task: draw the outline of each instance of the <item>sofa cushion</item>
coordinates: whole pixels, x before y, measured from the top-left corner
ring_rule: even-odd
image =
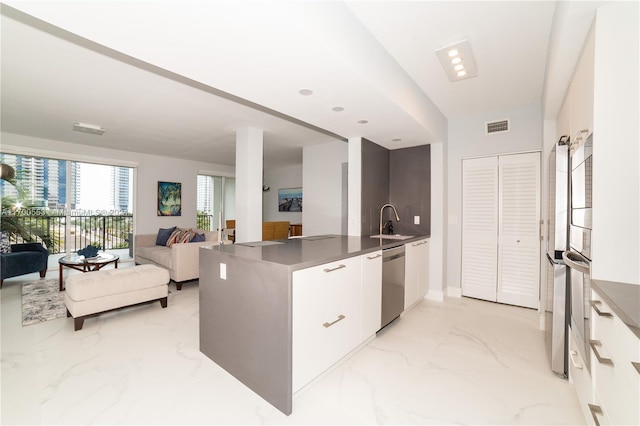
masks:
[[[11,245],[8,234],[6,232],[2,231],[1,233],[0,231],[0,253],[3,254],[11,253],[12,252],[11,247]]]
[[[171,254],[171,249],[165,246],[152,246],[150,247],[140,247],[136,248],[136,252],[137,256],[147,259],[153,262],[163,266],[169,269],[172,267],[171,262],[172,255]]]
[[[167,241],[171,235],[176,229],[175,225],[174,227],[165,229],[161,228],[159,229],[156,240],[156,245],[162,246],[166,246],[167,245]]]

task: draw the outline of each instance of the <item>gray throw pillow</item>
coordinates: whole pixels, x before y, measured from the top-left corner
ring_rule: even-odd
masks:
[[[192,239],[191,238],[190,242],[202,242],[206,240],[205,238],[205,234],[203,233],[200,234],[196,233]]]
[[[164,229],[160,228],[158,232],[156,241],[156,245],[166,246],[168,240],[171,235],[176,228],[176,226],[173,227]]]

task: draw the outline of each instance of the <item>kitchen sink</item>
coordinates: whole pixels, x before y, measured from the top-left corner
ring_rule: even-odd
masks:
[[[371,238],[391,239],[398,240],[402,240],[407,239],[415,237],[410,235],[394,234],[379,234],[377,235],[372,235]]]

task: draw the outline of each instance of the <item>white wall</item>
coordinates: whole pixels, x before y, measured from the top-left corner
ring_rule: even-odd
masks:
[[[263,192],[263,221],[288,221],[292,224],[297,224],[302,223],[302,212],[278,212],[278,189],[302,187],[303,180],[302,175],[302,164],[290,166],[272,169],[265,169],[264,174],[264,181],[271,189],[267,192]],[[305,195],[303,187],[303,209],[304,211]]]
[[[535,104],[517,107],[502,111],[484,112],[472,115],[449,118],[448,125],[447,161],[448,209],[447,225],[446,256],[447,269],[445,275],[449,294],[458,294],[461,287],[461,204],[462,194],[461,171],[462,159],[473,157],[538,150],[542,150],[542,117],[540,104]],[[500,134],[485,135],[485,122],[510,119],[511,131]]]
[[[143,154],[69,143],[6,133],[1,133],[2,145],[0,149],[4,152],[9,149],[19,149],[22,154],[89,162],[96,161],[108,164],[131,165],[137,163],[137,176],[134,188],[134,233],[155,233],[160,228],[175,226],[193,229],[196,225],[197,170],[208,170],[227,175],[233,175],[235,169],[230,166]],[[157,181],[182,182],[182,216],[157,217]]]
[[[617,2],[598,9],[596,20],[594,78],[593,189],[592,278],[640,284],[640,138],[638,120],[640,116],[639,99],[640,88],[639,83],[639,2]]]
[[[305,147],[303,151],[303,208],[302,219],[304,235],[333,234],[347,233],[342,229],[344,224],[343,215],[344,209],[343,200],[345,190],[344,164],[348,162],[348,143],[337,141],[324,144]]]

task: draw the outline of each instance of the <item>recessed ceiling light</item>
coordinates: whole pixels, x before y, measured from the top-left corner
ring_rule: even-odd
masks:
[[[396,139],[392,139],[392,142],[400,142],[403,140],[399,138],[394,138]]]
[[[452,49],[448,52],[448,56],[451,57],[457,56],[459,53],[457,49]]]
[[[300,95],[305,96],[309,96],[313,94],[314,93],[313,90],[309,89],[300,89],[299,92]]]
[[[477,70],[469,42],[467,39],[438,49],[435,52],[449,80],[453,82],[477,76]],[[457,55],[453,55],[453,51],[457,51]]]
[[[73,130],[76,131],[92,134],[97,135],[102,135],[105,133],[106,129],[100,127],[100,126],[89,124],[76,122],[73,126]]]
[[[344,107],[338,106],[332,108],[332,111],[339,112],[340,112],[344,111]]]
[[[360,124],[367,124],[368,122],[368,120],[358,120],[357,123]]]

